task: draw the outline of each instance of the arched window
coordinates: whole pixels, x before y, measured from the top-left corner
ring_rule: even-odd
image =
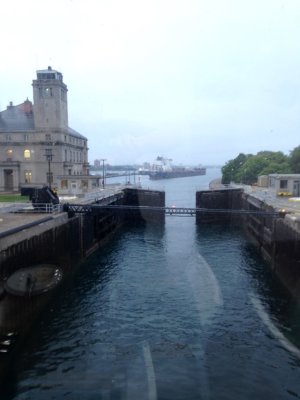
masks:
[[[30,150],[26,149],[24,151],[24,158],[26,159],[30,159],[31,155],[30,154]]]

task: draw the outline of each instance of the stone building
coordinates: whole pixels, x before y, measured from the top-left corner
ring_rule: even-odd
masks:
[[[37,79],[33,80],[33,103],[27,99],[23,104],[15,105],[11,102],[4,111],[0,112],[0,192],[18,192],[21,187],[49,185],[56,188],[59,194],[80,194],[99,186],[99,178],[90,175],[89,170],[87,138],[68,126],[68,116],[67,87],[63,81],[63,77],[61,73],[48,66],[48,70],[37,70]]]

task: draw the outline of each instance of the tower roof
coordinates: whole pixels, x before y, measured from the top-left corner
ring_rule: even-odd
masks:
[[[48,66],[48,68],[43,70],[37,70],[37,80],[58,80],[62,82],[63,78],[63,76],[59,71],[55,70],[53,70],[51,66]]]

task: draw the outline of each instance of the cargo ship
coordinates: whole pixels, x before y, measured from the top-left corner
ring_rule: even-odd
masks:
[[[206,167],[195,167],[193,168],[177,166],[172,166],[171,163],[172,159],[161,157],[157,157],[157,158],[150,171],[149,172],[149,178],[152,180],[178,178],[205,175],[206,173]]]

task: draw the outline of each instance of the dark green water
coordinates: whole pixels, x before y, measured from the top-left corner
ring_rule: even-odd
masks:
[[[109,245],[89,258],[72,281],[61,290],[49,310],[36,324],[28,341],[19,355],[15,367],[3,390],[3,398],[12,399],[246,399],[300,399],[300,310],[269,271],[267,266],[237,228],[208,225],[197,228],[193,218],[168,217],[165,226],[128,227],[118,234]],[[206,187],[217,171],[211,170],[206,177],[183,178],[162,183],[167,193],[167,205],[194,206],[194,190]]]

